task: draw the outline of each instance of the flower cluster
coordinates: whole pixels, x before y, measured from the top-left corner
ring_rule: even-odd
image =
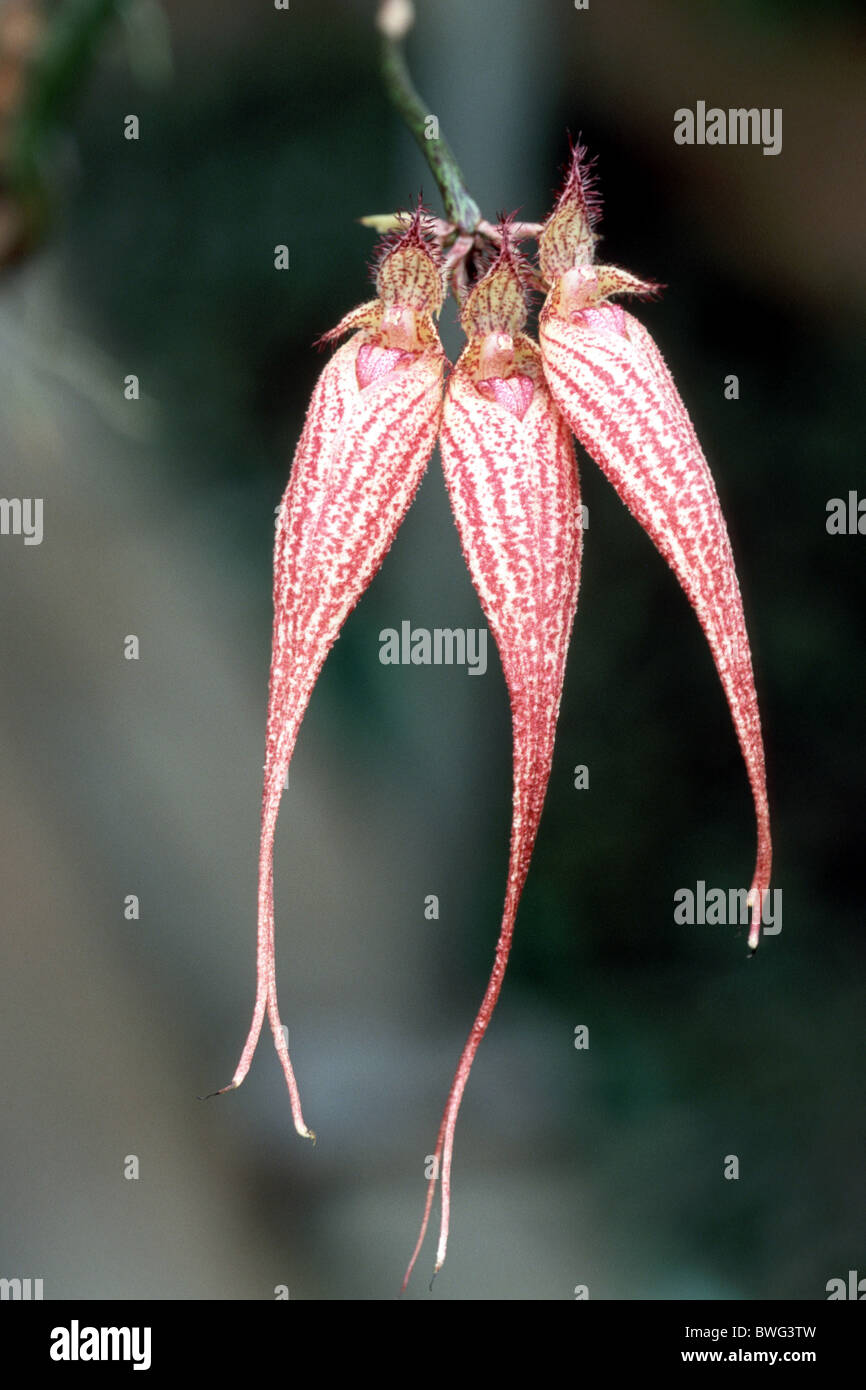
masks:
[[[458,1065],[438,1135],[435,1166],[441,1182],[441,1219],[436,1271],[445,1259],[449,1224],[451,1164],[456,1121],[470,1069],[498,998],[549,778],[567,651],[577,603],[582,541],[579,482],[572,433],[593,457],[676,574],[706,634],[726,695],[752,787],[758,824],[758,851],[751,891],[750,947],[756,947],[771,856],[762,738],[742,605],[727,532],[708,466],[663,357],[640,322],[611,300],[618,295],[650,295],[658,287],[595,259],[598,206],[583,150],[577,147],[554,211],[536,234],[539,266],[531,267],[516,247],[527,228],[504,222],[488,236],[498,253],[469,287],[466,264],[477,249],[472,239],[417,212],[384,245],[376,277],[377,298],[349,313],[324,341],[351,335],[326,365],[314,391],[278,518],[274,573],[274,619],[260,853],[257,992],[252,1025],[230,1088],[240,1085],[249,1068],[266,1012],[287,1080],[296,1129],[309,1137],[276,1001],[272,848],[281,794],[300,724],[323,663],[347,616],[380,567],[411,502],[438,438],[447,489],[468,568],[500,654],[511,703],[513,735],[513,813],[505,906],[490,982]],[[442,387],[446,361],[435,324],[450,279],[461,299],[467,346]],[[545,290],[537,343],[524,332],[529,290]],[[435,1176],[429,1186],[422,1230],[406,1276],[407,1281],[424,1238],[435,1189]]]

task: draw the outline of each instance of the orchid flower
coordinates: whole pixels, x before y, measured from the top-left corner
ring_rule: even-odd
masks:
[[[295,1129],[305,1137],[316,1138],[305,1122],[277,1002],[274,941],[273,854],[275,827],[284,783],[303,715],[322,666],[347,617],[377,573],[418,488],[436,440],[442,404],[441,383],[445,358],[433,319],[443,298],[442,272],[437,255],[424,237],[420,209],[404,233],[385,246],[377,276],[378,298],[351,311],[323,340],[329,342],[355,330],[326,366],[314,390],[277,521],[274,561],[274,613],[259,865],[257,983],[253,1020],[234,1077],[224,1091],[239,1087],[250,1068],[266,1010],[290,1094]]]
[[[772,855],[761,728],[741,596],[726,526],[710,471],[691,422],[661,353],[640,321],[609,300],[616,294],[649,295],[659,288],[616,267],[594,264],[598,203],[583,149],[577,144],[561,195],[539,238],[539,268],[550,289],[540,316],[539,333],[544,370],[555,402],[585,449],[598,463],[622,499],[673,569],[705,632],[726,695],[752,789],[757,821],[757,858],[748,900],[752,912],[748,944],[753,951],[758,945],[764,892],[768,889]]]
[[[395,229],[382,246],[376,281],[377,299],[350,312],[323,341],[353,335],[335,352],[315,387],[278,519],[274,566],[274,618],[260,843],[256,997],[252,1023],[229,1091],[246,1077],[267,1012],[299,1133],[310,1138],[280,1018],[276,991],[273,880],[274,833],[285,777],[314,684],[341,627],[380,567],[417,489],[438,435],[445,480],[467,566],[497,644],[511,704],[513,751],[512,825],[504,907],[491,976],[457,1067],[439,1130],[420,1234],[404,1278],[406,1287],[426,1233],[437,1181],[441,1183],[441,1216],[434,1274],[444,1263],[449,1235],[453,1149],[457,1118],[473,1062],[499,997],[549,779],[568,647],[576,610],[582,545],[580,491],[571,431],[595,459],[675,572],[706,634],[726,694],[750,779],[757,814],[758,852],[749,900],[752,911],[749,946],[757,945],[771,853],[762,741],[747,634],[729,540],[709,469],[667,367],[645,328],[610,298],[654,293],[656,285],[594,260],[598,205],[583,151],[578,145],[557,204],[544,226],[504,219],[494,227],[465,198],[456,220],[441,222],[424,213],[366,220]],[[468,341],[441,394],[445,358],[434,322],[448,282],[461,304],[461,324]],[[539,344],[525,333],[528,293],[535,287],[547,291],[539,322]],[[533,236],[539,243],[538,267],[533,269],[516,244]]]
[[[491,977],[457,1069],[437,1139],[434,1172],[441,1162],[441,1217],[436,1273],[444,1263],[449,1228],[451,1164],[456,1120],[471,1066],[498,999],[509,955],[518,905],[526,877],[548,784],[569,639],[576,610],[582,537],[578,473],[570,435],[547,386],[537,345],[521,332],[526,319],[524,288],[530,274],[512,250],[506,223],[499,257],[467,299],[460,321],[470,341],[448,382],[440,436],[443,470],[467,565],[498,646],[511,703],[513,738],[513,813],[505,906]],[[424,1239],[437,1179],[431,1177],[420,1235],[404,1280],[404,1289]]]
[[[675,571],[704,629],[726,694],[752,788],[758,827],[757,861],[748,900],[751,907],[750,949],[758,944],[763,894],[769,884],[771,849],[762,738],[742,604],[727,532],[711,475],[678,392],[659,352],[643,325],[608,299],[617,294],[653,295],[659,287],[614,266],[593,264],[598,206],[583,148],[577,145],[558,203],[538,234],[538,281],[549,290],[539,321],[540,350],[525,337],[511,340],[526,318],[513,303],[515,273],[507,223],[501,227],[501,259],[470,296],[461,320],[471,340],[448,384],[440,440],[445,475],[469,568],[498,644],[513,707],[514,789],[511,853],[505,908],[493,973],[458,1067],[437,1139],[435,1158],[441,1161],[441,1218],[435,1272],[441,1268],[447,1251],[454,1129],[468,1074],[499,994],[549,774],[568,641],[575,611],[580,554],[577,473],[568,463],[571,449],[558,441],[557,408]],[[530,421],[529,401],[542,410],[550,435],[519,438],[517,422]],[[403,1282],[405,1287],[423,1242],[435,1192],[435,1177],[430,1180],[420,1235]],[[531,368],[540,361],[549,391],[542,390]],[[535,468],[521,469],[525,450],[533,456]],[[502,410],[517,418],[504,430]]]

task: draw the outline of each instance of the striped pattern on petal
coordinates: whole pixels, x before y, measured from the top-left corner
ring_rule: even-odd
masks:
[[[529,866],[549,777],[568,645],[576,608],[582,536],[579,525],[579,483],[571,436],[546,387],[537,346],[521,335],[515,341],[514,373],[534,383],[532,399],[522,416],[476,389],[480,344],[468,347],[448,381],[439,443],[445,478],[467,565],[498,647],[511,702],[513,733],[513,816],[504,913],[491,977],[480,1009],[460,1059],[439,1132],[435,1156],[441,1159],[441,1223],[435,1270],[440,1269],[446,1254],[450,1208],[450,1175],[455,1124],[472,1063],[495,1006],[504,977],[518,905]],[[404,1280],[404,1288],[423,1242],[435,1188],[435,1179],[429,1185],[421,1233]]]
[[[556,286],[541,313],[539,336],[546,375],[555,401],[588,453],[593,457],[676,574],[705,632],[729,705],[751,785],[757,817],[757,856],[750,896],[752,914],[748,945],[754,950],[759,940],[762,894],[769,884],[772,854],[762,735],[742,602],[728,534],[713,480],[689,417],[661,354],[642,323],[618,307],[603,305],[566,316],[556,311]]]
[[[346,619],[376,574],[414,497],[435,444],[441,412],[443,355],[431,325],[425,332],[429,344],[410,361],[404,353],[393,371],[374,375],[364,390],[358,383],[357,358],[368,337],[362,332],[340,347],[322,373],[314,391],[277,522],[274,569],[274,616],[260,844],[256,1003],[251,1028],[230,1089],[240,1084],[249,1069],[266,1009],[292,1100],[292,1112],[297,1132],[313,1137],[305,1124],[277,1006],[274,951],[273,843],[282,790],[303,715],[322,666]]]

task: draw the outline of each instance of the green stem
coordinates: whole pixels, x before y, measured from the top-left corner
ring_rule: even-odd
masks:
[[[474,233],[481,218],[480,210],[468,191],[454,155],[444,138],[429,138],[425,131],[429,116],[429,111],[414,87],[403,52],[395,41],[384,38],[382,50],[382,71],[385,88],[389,98],[413,135],[435,178],[444,204],[447,217],[464,234]]]
[[[77,89],[89,73],[105,28],[122,7],[124,0],[65,0],[54,16],[38,57],[28,80],[26,96],[13,128],[11,146],[8,159],[8,176],[13,186],[22,191],[39,188],[42,182],[43,153],[49,136],[67,113],[68,106]]]

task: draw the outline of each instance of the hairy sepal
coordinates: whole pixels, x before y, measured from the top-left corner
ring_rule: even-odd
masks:
[[[594,161],[590,160],[586,150],[579,142],[572,146],[569,168],[553,210],[544,224],[539,237],[539,264],[544,280],[550,284],[573,267],[592,264],[599,235],[596,230],[600,215],[600,204],[593,168]]]
[[[601,305],[562,314],[558,289],[554,287],[540,316],[539,334],[545,371],[554,400],[588,453],[593,457],[676,574],[705,632],[729,705],[751,785],[757,817],[757,859],[750,893],[751,917],[749,947],[754,950],[759,939],[763,890],[769,885],[772,855],[762,736],[749,645],[737,575],[724,518],[710,471],[689,417],[660,351],[643,325],[619,306]]]
[[[296,1130],[314,1138],[305,1124],[277,1004],[274,951],[273,858],[274,833],[284,783],[302,719],[321,668],[346,619],[376,574],[416,493],[435,443],[441,414],[443,355],[430,321],[418,326],[424,346],[414,354],[401,353],[398,364],[361,387],[358,377],[358,353],[363,346],[389,352],[373,314],[371,325],[339,348],[321,374],[312,396],[277,523],[274,559],[274,611],[259,868],[257,991],[253,1021],[231,1088],[240,1084],[249,1069],[266,1010],[289,1089]]]
[[[578,473],[570,433],[547,389],[537,346],[520,334],[513,339],[512,374],[533,381],[533,397],[521,415],[481,391],[485,345],[477,341],[464,352],[448,382],[439,443],[446,483],[466,562],[500,654],[511,705],[513,736],[513,815],[504,912],[491,977],[480,1009],[460,1059],[437,1140],[436,1156],[441,1159],[441,1222],[435,1269],[440,1270],[446,1254],[450,1211],[450,1175],[456,1119],[474,1057],[494,1009],[506,969],[517,910],[533,850],[550,773],[567,651],[577,603],[582,538]],[[430,1183],[421,1233],[404,1282],[405,1287],[425,1236],[436,1180]]]

